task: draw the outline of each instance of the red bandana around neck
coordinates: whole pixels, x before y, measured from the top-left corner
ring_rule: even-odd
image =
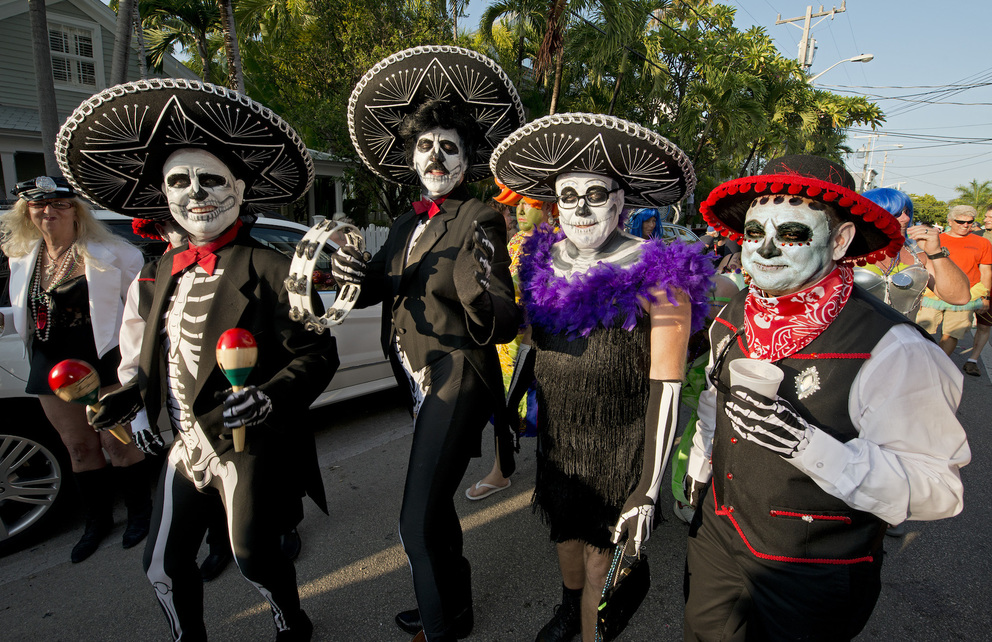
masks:
[[[233,241],[242,225],[242,221],[238,218],[229,230],[213,241],[201,246],[197,246],[189,243],[187,249],[180,252],[173,257],[172,275],[176,275],[195,264],[200,265],[209,275],[213,275],[217,260],[216,251]]]
[[[432,218],[441,211],[439,206],[446,200],[447,196],[444,196],[436,200],[432,200],[428,198],[424,198],[418,201],[414,201],[412,204],[413,209],[418,216],[422,215],[423,213],[427,212],[429,219]]]
[[[753,285],[745,301],[745,329],[751,358],[776,361],[786,358],[807,346],[829,326],[846,304],[853,289],[853,269],[846,266],[839,266],[819,282],[803,290],[778,297],[764,297]]]

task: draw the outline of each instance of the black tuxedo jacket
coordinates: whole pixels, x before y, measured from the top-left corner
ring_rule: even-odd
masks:
[[[251,238],[247,226],[231,244],[218,250],[218,267],[224,269],[200,332],[202,349],[191,407],[218,455],[233,447],[230,441],[218,437],[223,431],[223,403],[214,398],[214,393],[229,388],[230,384],[218,366],[214,349],[221,334],[230,328],[239,327],[251,331],[258,345],[258,360],[245,385],[255,385],[272,399],[272,412],[262,426],[249,428],[246,449],[254,455],[292,458],[284,462],[287,474],[301,474],[307,492],[326,513],[326,503],[317,463],[314,438],[305,421],[307,409],[329,383],[339,364],[334,338],[328,334],[316,335],[289,318],[289,304],[284,281],[289,272],[290,260],[279,252],[266,248]],[[150,268],[153,273],[154,285],[143,337],[137,384],[151,425],[155,425],[166,396],[166,360],[162,352],[161,325],[177,277],[171,276],[173,258],[180,248],[167,253]],[[277,436],[278,448],[252,446],[251,430],[261,430]],[[314,303],[316,311],[321,304],[317,299]]]
[[[506,242],[506,227],[502,215],[469,195],[462,185],[453,191],[440,206],[441,211],[431,219],[408,259],[406,255],[410,238],[420,219],[411,209],[395,221],[384,245],[370,261],[357,306],[362,307],[383,302],[381,341],[384,354],[394,362],[393,343],[398,335],[413,368],[417,370],[455,351],[459,351],[485,380],[496,415],[501,461],[507,456],[505,449],[511,442],[509,423],[505,415],[505,397],[495,344],[509,342],[517,335],[523,317],[515,301]],[[489,289],[490,313],[479,324],[470,319],[456,292],[454,278],[456,261],[460,253],[469,251],[475,221],[494,245],[495,252]],[[410,390],[405,374],[398,370],[396,374],[402,390]],[[504,472],[512,471],[512,460]]]

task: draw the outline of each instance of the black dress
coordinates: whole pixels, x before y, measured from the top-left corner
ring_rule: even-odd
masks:
[[[644,314],[633,330],[616,327],[595,329],[588,336],[569,340],[562,334],[551,333],[533,325],[533,342],[536,348],[535,373],[538,383],[538,431],[537,478],[533,504],[550,528],[550,538],[557,543],[577,538],[601,549],[612,549],[609,529],[616,524],[623,505],[638,484],[642,466],[644,438],[644,419],[649,391],[648,375],[650,363],[650,319]]]
[[[120,362],[120,350],[116,345],[100,359],[97,354],[89,310],[89,292],[85,275],[80,275],[65,282],[51,292],[52,305],[47,320],[51,327],[47,340],[43,340],[34,331],[30,345],[30,371],[26,389],[28,394],[45,395],[53,394],[48,382],[48,375],[51,369],[62,360],[71,358],[85,361],[95,368],[100,377],[101,387],[117,383],[117,367]],[[36,324],[36,319],[30,318],[29,323]],[[31,309],[29,300],[27,308]]]

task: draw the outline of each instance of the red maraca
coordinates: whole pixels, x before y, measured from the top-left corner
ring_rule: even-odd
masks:
[[[90,364],[84,361],[76,359],[67,359],[58,363],[51,369],[48,379],[50,387],[56,396],[65,401],[86,404],[95,412],[99,411],[101,407],[99,400],[100,380],[98,374]],[[131,442],[127,429],[119,424],[108,430],[122,443],[127,444]]]
[[[239,328],[233,328],[224,332],[219,338],[216,349],[216,360],[223,373],[231,384],[234,392],[242,389],[250,373],[257,361],[257,344],[254,337],[249,331]],[[242,452],[245,444],[245,425],[233,429],[232,435],[235,451]]]

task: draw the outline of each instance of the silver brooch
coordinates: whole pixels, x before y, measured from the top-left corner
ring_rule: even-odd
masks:
[[[795,386],[798,400],[804,399],[816,392],[820,390],[820,376],[815,366],[811,366],[798,374],[795,379]]]

